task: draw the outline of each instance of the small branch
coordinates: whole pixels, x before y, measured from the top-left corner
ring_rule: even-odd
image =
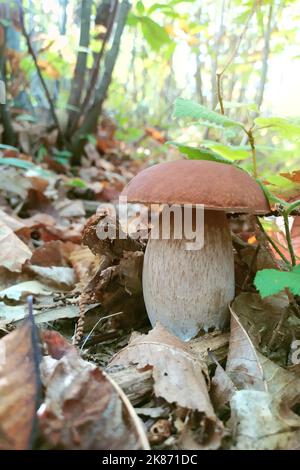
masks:
[[[274,249],[276,252],[282,259],[289,268],[291,267],[291,263],[289,261],[277,246],[270,236],[267,233],[261,223],[258,216],[257,218],[256,216],[257,223],[261,231],[265,237]]]
[[[24,19],[24,15],[22,3],[22,0],[19,0],[19,14],[21,29],[27,45],[28,51],[32,58],[38,75],[48,101],[52,118],[58,130],[60,139],[63,140],[63,138],[60,126],[55,110],[53,102],[50,95],[49,91],[38,64],[37,57],[31,43],[30,37],[26,30]]]
[[[238,51],[243,38],[247,30],[252,17],[256,9],[257,5],[257,1],[255,1],[253,5],[252,9],[245,24],[244,28],[241,33],[237,40],[236,44],[233,51],[225,65],[223,69],[218,73],[216,73],[217,79],[217,91],[218,99],[221,111],[221,114],[224,114],[224,108],[221,90],[221,87],[222,77],[225,72],[231,64],[235,57]]]
[[[248,17],[243,30],[238,38],[234,49],[232,53],[221,72],[218,74],[221,76],[223,75],[234,59],[239,49],[241,43],[244,36],[247,31],[248,27],[254,13],[255,13],[258,1],[255,1],[253,5],[252,9]]]
[[[253,134],[252,129],[250,129],[246,131],[251,149],[252,158],[253,170],[253,175],[256,179],[258,175],[257,172],[257,164],[256,151],[255,142]]]
[[[217,94],[220,107],[221,114],[224,115],[225,113],[223,101],[221,89],[221,79],[222,75],[221,73],[217,73]]]
[[[268,345],[270,349],[272,349],[276,341],[282,327],[284,323],[288,318],[290,314],[289,310],[287,307],[284,312],[281,316],[279,321],[276,326],[273,332],[270,340]],[[285,289],[285,291],[290,301],[290,293],[288,289]]]
[[[293,246],[291,236],[289,225],[289,222],[288,215],[284,210],[283,212],[283,217],[284,221],[285,233],[289,251],[291,258],[292,266],[295,266],[296,264],[296,257]]]

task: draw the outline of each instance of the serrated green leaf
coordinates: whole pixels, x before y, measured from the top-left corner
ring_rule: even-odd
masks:
[[[202,148],[198,148],[184,145],[176,142],[166,142],[169,144],[174,146],[178,148],[180,152],[187,156],[191,159],[197,159],[202,160],[213,161],[221,163],[232,164],[232,161],[219,155],[213,151],[209,149]]]
[[[179,98],[175,100],[174,113],[174,117],[180,118],[187,117],[197,120],[202,124],[209,127],[217,127],[221,128],[232,127],[238,127],[243,128],[243,124],[239,122],[230,119],[224,115],[218,113],[209,109],[204,106],[197,103],[191,100],[181,99],[183,98]]]
[[[259,109],[256,103],[246,103],[240,102],[242,103],[232,101],[228,101],[224,100],[223,103],[224,109],[237,109],[244,108],[248,110],[249,111],[258,113],[259,111]],[[219,112],[220,107],[219,103],[216,108]]]
[[[277,294],[286,288],[287,288],[295,295],[300,295],[300,265],[297,265],[293,270],[289,272],[285,272],[273,269],[268,269],[262,270],[257,272],[254,282],[256,287],[260,293],[261,297],[263,298],[268,296]]]
[[[250,157],[251,156],[249,151],[244,148],[237,146],[228,146],[217,142],[207,141],[203,141],[203,145],[223,157],[229,160],[230,161],[240,160],[244,160]]]
[[[259,117],[254,120],[256,125],[260,127],[274,129],[277,133],[283,137],[290,139],[300,139],[300,126],[292,122],[287,119],[275,117],[267,118]]]

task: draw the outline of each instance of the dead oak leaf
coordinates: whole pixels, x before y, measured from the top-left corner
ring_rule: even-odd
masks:
[[[218,406],[223,405],[231,399],[237,390],[245,389],[266,392],[272,397],[282,401],[291,408],[300,402],[300,379],[294,373],[279,366],[256,350],[246,330],[233,310],[231,308],[231,330],[229,350],[226,367],[226,373],[219,364],[212,382],[213,386],[214,404],[216,401]]]
[[[34,331],[35,326],[28,318],[21,327],[1,339],[0,346],[0,449],[8,449],[12,450],[27,449],[31,447],[32,436],[36,418],[36,409],[39,396],[39,388],[40,381],[38,369],[39,357]]]
[[[229,349],[226,366],[226,371],[229,376],[238,389],[252,389],[266,391],[267,387],[264,375],[263,369],[260,363],[257,352],[247,332],[239,320],[234,311],[230,307],[231,315],[231,332],[230,336]]]
[[[233,396],[231,400],[231,414],[230,425],[231,425],[235,442],[234,448],[240,450],[276,450],[299,449],[300,431],[300,417],[295,414],[279,399],[264,391],[250,390],[238,390]]]
[[[150,449],[143,427],[132,406],[123,392],[106,373],[94,365],[81,359],[76,350],[65,341],[58,333],[53,332],[44,336],[48,349],[57,359],[47,356],[44,360],[42,366],[42,376],[46,391],[45,401],[39,411],[39,417],[40,427],[44,436],[52,447],[70,449],[87,449],[91,450],[112,449],[132,450],[137,449]]]
[[[205,413],[207,417],[215,419],[215,414],[209,398],[208,391],[207,380],[208,376],[206,363],[193,354],[188,345],[171,334],[161,325],[158,324],[146,335],[140,335],[133,337],[129,345],[114,356],[109,366],[135,364],[140,370],[149,366],[153,367],[154,389],[155,395],[163,398],[170,403],[175,402],[180,406]]]
[[[21,272],[22,267],[26,260],[30,258],[32,254],[30,249],[18,238],[10,227],[0,220],[0,266],[4,267],[10,271],[17,272]]]

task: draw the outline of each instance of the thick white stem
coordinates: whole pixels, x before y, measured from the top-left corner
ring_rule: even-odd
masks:
[[[195,336],[201,329],[207,330],[212,327],[222,328],[228,317],[228,305],[234,297],[235,286],[234,277],[234,265],[233,252],[230,232],[226,216],[223,212],[211,211],[204,211],[204,245],[202,249],[193,251],[186,250],[186,240],[160,240],[150,239],[147,246],[144,260],[143,275],[143,289],[146,308],[152,325],[158,321],[181,339],[188,340]]]

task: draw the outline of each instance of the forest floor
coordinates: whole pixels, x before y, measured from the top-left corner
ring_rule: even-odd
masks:
[[[235,255],[237,293],[231,308],[231,321],[226,330],[200,334],[185,344],[159,325],[151,329],[143,302],[141,276],[145,244],[123,240],[121,245],[97,240],[96,227],[103,218],[104,211],[96,212],[99,206],[115,201],[128,181],[149,162],[145,159],[131,159],[131,148],[116,140],[105,128],[100,129],[97,139],[86,144],[80,168],[71,168],[64,155],[54,149],[55,135],[47,134],[42,137],[45,151],[38,161],[31,156],[37,151],[32,141],[35,129],[20,129],[21,151],[3,146],[0,167],[0,449],[40,448],[95,449],[217,449],[300,449],[300,314],[299,299],[290,296],[288,292],[262,299],[253,286],[254,275],[259,269],[278,267],[279,262],[250,216],[230,219]],[[33,437],[34,427],[39,430]]]

